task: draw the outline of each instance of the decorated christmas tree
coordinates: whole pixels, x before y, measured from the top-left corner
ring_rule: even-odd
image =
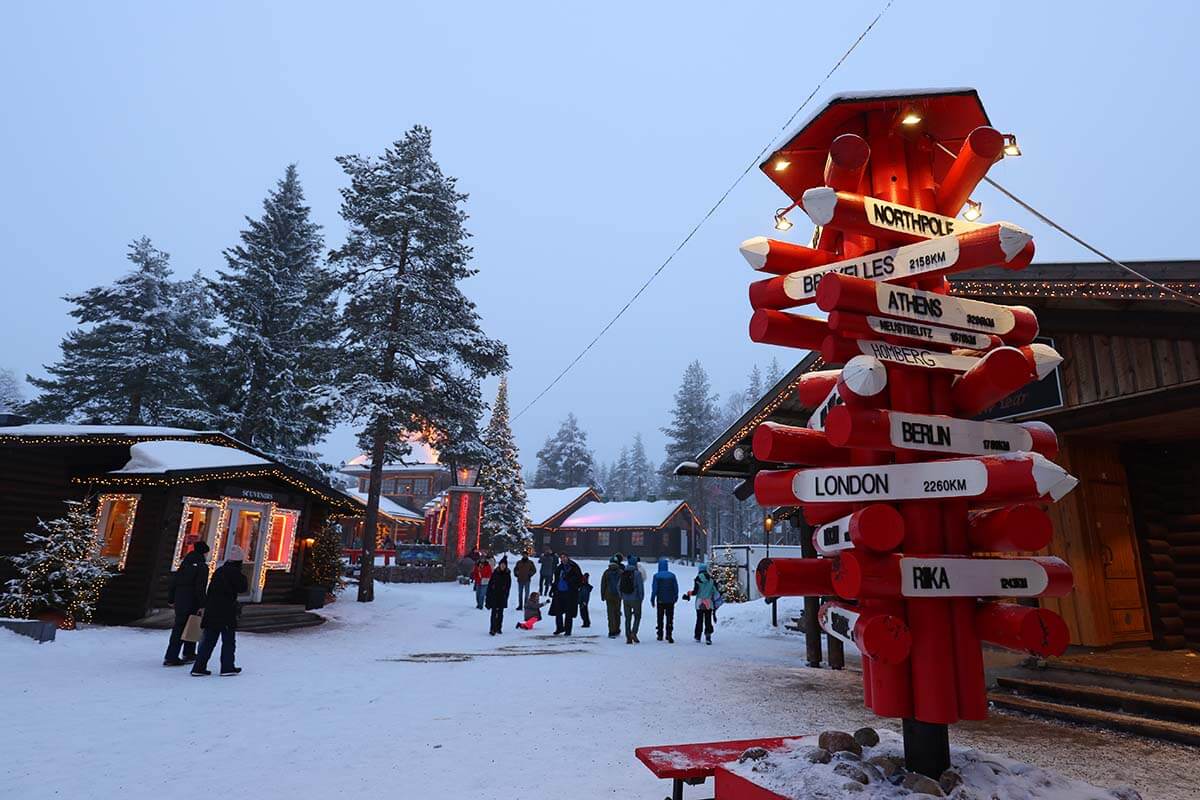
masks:
[[[710,575],[724,598],[728,602],[744,602],[748,599],[739,579],[740,568],[731,547],[726,546],[709,569]]]
[[[48,521],[38,520],[38,531],[25,533],[25,539],[30,548],[26,553],[8,557],[19,575],[7,582],[5,594],[0,595],[0,613],[21,618],[33,618],[40,613],[51,612],[63,615],[60,627],[71,630],[79,622],[87,622],[92,618],[102,589],[112,570],[100,552],[100,546],[95,534],[95,521],[85,502],[67,501],[67,512],[65,516]]]
[[[480,469],[479,483],[484,493],[484,500],[481,524],[484,540],[493,552],[524,552],[529,535],[526,525],[527,498],[515,440],[510,426],[507,381],[506,376],[500,381],[491,419],[483,437],[484,444],[491,450],[492,456]]]
[[[315,534],[312,545],[304,563],[304,582],[306,586],[318,586],[326,588],[331,594],[343,588],[343,565],[340,527],[332,521],[327,521]]]

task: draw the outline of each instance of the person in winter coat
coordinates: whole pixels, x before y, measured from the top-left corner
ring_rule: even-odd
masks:
[[[600,580],[600,591],[601,599],[606,605],[608,624],[608,638],[615,638],[621,633],[621,601],[619,591],[619,578],[622,571],[622,564],[620,554],[611,557],[608,565]]]
[[[664,621],[665,623],[665,635],[667,643],[673,643],[673,630],[675,605],[678,599],[679,591],[677,577],[668,569],[669,563],[667,558],[660,558],[657,571],[651,581],[650,605],[657,608],[657,639],[661,642],[664,638]]]
[[[556,617],[556,634],[572,635],[573,621],[579,606],[579,588],[582,582],[582,573],[578,565],[564,552],[560,557],[560,562],[555,571],[552,582],[552,600],[549,612]]]
[[[696,621],[694,636],[695,642],[700,642],[702,633],[704,633],[707,645],[712,645],[713,622],[714,612],[719,598],[719,590],[709,574],[707,564],[701,563],[692,591],[684,595],[684,600],[695,597]]]
[[[214,573],[208,587],[204,604],[204,613],[201,625],[203,632],[196,659],[191,670],[191,676],[207,676],[212,674],[206,667],[219,637],[221,641],[220,672],[222,676],[238,675],[242,668],[235,666],[235,632],[240,609],[238,596],[249,590],[249,583],[242,570],[245,554],[241,547],[231,544],[226,553],[226,560]]]
[[[480,558],[472,572],[471,577],[475,590],[477,609],[483,609],[485,605],[486,593],[488,584],[492,575],[492,566],[486,558]]]
[[[490,634],[495,635],[503,633],[503,614],[509,600],[512,576],[508,568],[507,557],[502,557],[496,569],[492,574],[486,588],[486,607],[491,610],[491,617]]]
[[[208,569],[204,558],[210,548],[206,542],[200,540],[195,542],[192,551],[185,556],[171,579],[168,592],[168,603],[174,606],[175,618],[163,664],[165,666],[180,666],[196,660],[196,642],[183,642],[181,638],[189,617],[202,611],[208,582]],[[181,646],[184,655],[180,659]]]
[[[526,600],[524,606],[524,621],[516,623],[518,628],[526,630],[531,630],[537,622],[542,620],[540,595],[536,592],[532,592]]]
[[[540,570],[539,589],[539,594],[544,596],[552,591],[553,578],[558,564],[558,560],[555,556],[553,552],[547,548],[539,559]]]
[[[618,580],[618,591],[624,611],[625,631],[627,644],[639,643],[638,634],[642,612],[642,605],[645,595],[643,574],[638,568],[638,556],[631,554]]]
[[[533,561],[523,554],[514,566],[512,571],[518,587],[518,598],[516,610],[521,610],[530,593],[530,586],[532,578],[537,573],[537,568]]]
[[[582,628],[590,628],[590,617],[588,605],[590,594],[593,588],[590,582],[590,573],[583,573],[582,580],[579,589],[579,614],[582,621]]]

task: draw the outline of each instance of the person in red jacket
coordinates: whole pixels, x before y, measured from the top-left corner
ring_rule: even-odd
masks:
[[[471,575],[475,591],[477,605],[477,609],[484,609],[487,588],[492,574],[492,567],[488,558],[482,557],[477,561]]]

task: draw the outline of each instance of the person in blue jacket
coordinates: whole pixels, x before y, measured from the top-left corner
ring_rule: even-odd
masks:
[[[618,589],[624,611],[625,631],[627,644],[640,643],[637,635],[642,613],[642,603],[645,597],[644,578],[638,567],[638,556],[630,554],[627,563],[621,573],[618,583]]]
[[[674,609],[679,596],[679,588],[677,578],[668,568],[669,564],[668,559],[660,558],[658,564],[658,571],[651,579],[650,605],[657,608],[657,639],[661,642],[664,638],[664,619],[666,641],[673,644]]]

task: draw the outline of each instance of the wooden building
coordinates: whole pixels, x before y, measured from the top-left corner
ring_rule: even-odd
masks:
[[[424,506],[453,484],[449,467],[438,462],[438,452],[419,439],[414,439],[409,442],[412,451],[404,463],[386,463],[383,468],[381,496],[419,516]],[[359,455],[343,463],[339,471],[349,478],[352,484],[351,488],[365,496],[369,488],[370,460],[368,455]]]
[[[1075,644],[1098,646],[1147,641],[1160,648],[1200,647],[1200,318],[1199,308],[1108,263],[1037,264],[1019,273],[999,269],[979,270],[952,280],[956,294],[995,302],[1030,306],[1038,315],[1041,336],[1051,339],[1065,360],[1055,375],[1004,408],[1004,419],[1045,421],[1058,431],[1062,452],[1058,461],[1081,481],[1077,489],[1049,509],[1057,531],[1049,552],[1070,562],[1076,578],[1075,592],[1061,600],[1043,599],[1067,621]],[[1200,302],[1200,261],[1130,262],[1140,273]]]
[[[592,502],[600,502],[601,498],[594,488],[585,486],[561,489],[553,488],[532,488],[526,490],[528,528],[532,536],[535,553],[540,553],[551,547],[553,533],[561,523],[582,506]]]
[[[707,549],[707,534],[702,524],[686,502],[675,500],[603,502],[593,501],[582,505],[554,527],[549,536],[549,548],[556,553],[567,553],[576,557],[607,558],[617,552],[637,555],[643,560],[655,560],[661,557],[694,559]]]
[[[209,560],[214,568],[233,543],[247,551],[245,566],[250,585],[245,602],[295,602],[303,589],[301,577],[306,539],[333,513],[357,511],[356,502],[325,485],[270,459],[221,433],[134,426],[17,425],[0,428],[0,557],[25,550],[24,532],[36,529],[37,520],[63,516],[65,500],[95,499],[97,532],[103,553],[115,570],[102,592],[96,618],[108,622],[128,622],[165,606],[169,576],[193,542],[202,538],[213,548]],[[12,565],[0,560],[0,580],[12,577]]]
[[[1045,421],[1057,431],[1062,449],[1058,461],[1081,481],[1074,491],[1048,509],[1057,531],[1048,553],[1065,559],[1075,572],[1075,591],[1063,599],[1045,598],[1039,601],[1061,614],[1071,630],[1072,644],[1097,647],[1142,643],[1165,649],[1200,646],[1200,308],[1106,263],[1044,263],[1017,273],[999,268],[978,270],[951,278],[955,294],[1005,304],[1030,306],[1038,315],[1042,340],[1052,344],[1066,359],[1059,369],[981,415],[989,419]],[[764,421],[805,426],[809,413],[796,399],[795,384],[806,371],[829,368],[811,353],[689,464],[681,465],[676,474],[743,479],[734,493],[753,503],[753,475],[760,469],[774,467],[755,460],[749,443],[756,427]],[[1131,262],[1140,273],[1200,302],[1200,261]],[[791,531],[803,541],[812,533],[793,508],[775,509],[775,542],[785,543]]]
[[[424,516],[381,495],[379,503],[376,541],[377,549],[393,550],[399,545],[416,543],[424,537]],[[351,487],[345,492],[359,504],[356,514],[337,515],[334,520],[342,529],[342,546],[347,549],[360,549],[362,545],[362,531],[365,520],[367,493]]]

